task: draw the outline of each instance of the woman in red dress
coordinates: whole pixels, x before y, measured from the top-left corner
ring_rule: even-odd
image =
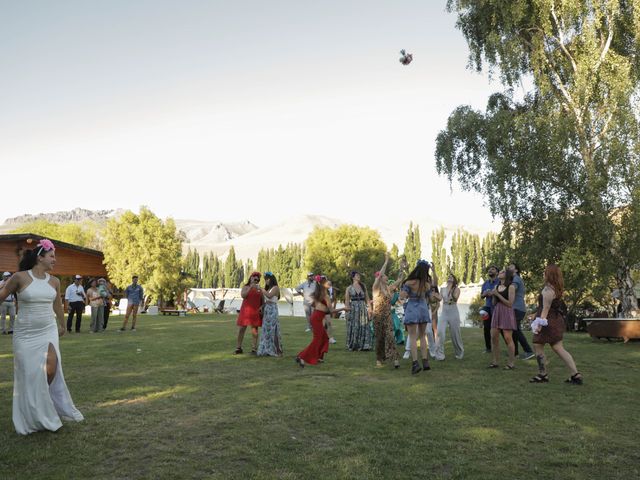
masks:
[[[330,300],[326,284],[328,280],[323,276],[317,275],[315,279],[317,286],[313,294],[313,301],[312,305],[313,311],[310,320],[313,336],[311,343],[302,351],[296,356],[296,362],[300,367],[304,367],[306,363],[314,365],[324,361],[324,355],[328,352],[329,346],[329,338],[323,324],[326,315],[338,313],[342,311],[347,311],[347,308],[332,309]]]
[[[260,272],[253,272],[249,278],[248,282],[244,285],[241,291],[241,295],[243,299],[237,320],[237,324],[239,328],[237,340],[237,347],[234,354],[243,354],[242,345],[247,326],[251,326],[252,337],[252,354],[257,354],[258,332],[258,328],[262,326],[261,309],[263,302],[263,291],[259,284],[261,276]]]

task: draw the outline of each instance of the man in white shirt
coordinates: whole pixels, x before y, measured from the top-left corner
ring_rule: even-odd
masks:
[[[16,312],[16,297],[14,294],[10,294],[0,305],[0,311],[2,334],[12,334],[13,330]],[[0,289],[4,286],[11,276],[11,272],[4,272],[2,280],[0,282]],[[6,317],[8,313],[10,320],[9,330],[6,329]]]
[[[82,314],[85,308],[86,294],[82,285],[81,284],[82,276],[78,275],[75,275],[73,284],[68,286],[65,292],[65,305],[68,311],[67,328],[67,332],[71,333],[73,322],[74,313],[76,317],[75,332],[80,333]]]
[[[315,291],[316,287],[316,283],[313,278],[315,273],[309,272],[307,276],[307,281],[302,283],[295,289],[296,291],[295,295],[302,295],[305,314],[307,321],[307,327],[306,332],[310,332],[311,330],[310,318],[313,311],[312,304],[313,306],[313,300],[312,296]]]

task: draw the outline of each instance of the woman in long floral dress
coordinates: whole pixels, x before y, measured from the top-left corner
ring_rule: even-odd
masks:
[[[265,282],[265,286],[263,292],[264,298],[262,332],[257,353],[258,356],[282,356],[283,352],[278,311],[278,301],[280,297],[280,292],[276,277],[270,272],[265,272],[264,276]]]
[[[347,289],[345,293],[345,306],[348,310],[347,319],[347,333],[346,346],[349,351],[369,351],[372,347],[372,334],[370,321],[368,313],[369,296],[366,287],[361,281],[361,276],[359,272],[355,271],[351,272],[352,284]]]

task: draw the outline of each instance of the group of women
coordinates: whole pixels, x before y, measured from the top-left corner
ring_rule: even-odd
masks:
[[[387,275],[388,253],[380,270],[375,273],[371,299],[358,271],[351,272],[352,283],[345,292],[345,306],[337,310],[329,292],[330,282],[325,276],[315,275],[316,286],[313,296],[311,323],[314,339],[294,358],[300,367],[322,362],[329,349],[329,337],[326,330],[331,317],[345,310],[347,323],[346,348],[350,351],[367,351],[375,348],[377,368],[389,360],[396,369],[401,365],[397,345],[405,340],[399,325],[401,317],[407,332],[405,358],[412,358],[411,373],[416,374],[423,370],[430,370],[429,354],[437,360],[445,360],[444,345],[448,326],[456,359],[463,359],[464,353],[457,302],[461,293],[455,275],[449,275],[446,286],[439,290],[435,273],[427,261],[421,259],[405,279],[402,272],[406,271],[406,262],[400,266],[400,278],[391,281]],[[242,353],[242,343],[247,326],[251,326],[253,335],[253,354],[259,355],[282,356],[282,346],[277,309],[277,302],[280,294],[276,279],[270,271],[265,274],[265,288],[259,286],[261,274],[254,271],[241,293],[243,300],[237,323],[239,327],[236,355]],[[570,383],[581,384],[582,378],[571,356],[562,345],[562,335],[564,324],[561,302],[563,291],[562,273],[556,265],[549,265],[545,271],[545,286],[540,296],[533,340],[540,372],[530,380],[536,383],[548,382],[544,345],[548,342],[571,371]],[[489,367],[498,369],[500,353],[499,339],[501,334],[508,346],[508,360],[504,370],[515,369],[515,351],[511,333],[516,329],[513,305],[515,294],[512,270],[506,269],[498,274],[500,282],[488,295],[492,297],[492,347],[493,360]],[[258,329],[261,325],[263,330],[258,347]],[[438,317],[440,301],[443,309]],[[403,305],[400,313],[397,304]]]
[[[430,263],[420,260],[405,280],[403,272],[398,280],[390,280],[386,274],[389,258],[387,254],[380,271],[376,272],[371,299],[358,271],[351,272],[352,283],[345,292],[345,307],[336,310],[330,294],[330,282],[326,277],[318,275],[314,278],[316,285],[312,301],[313,313],[310,320],[313,337],[309,345],[296,356],[296,362],[301,366],[323,362],[329,347],[329,337],[326,330],[330,318],[345,310],[347,322],[346,348],[350,351],[367,351],[376,348],[376,366],[382,367],[386,361],[392,362],[394,368],[399,368],[400,358],[396,345],[405,341],[400,321],[400,316],[407,331],[406,341],[412,361],[412,373],[430,369],[427,346],[432,344],[432,354],[438,359],[444,359],[444,346],[434,341],[434,336],[443,343],[447,324],[451,330],[457,358],[462,358],[463,348],[459,331],[460,321],[456,305],[459,292],[453,277],[441,295],[438,291],[436,277],[430,275]],[[247,328],[251,327],[253,340],[251,353],[260,356],[282,356],[282,344],[277,309],[277,304],[280,294],[276,279],[271,272],[265,273],[265,288],[260,287],[261,273],[253,272],[240,292],[243,299],[237,321],[239,327],[235,354],[243,354],[243,341]],[[432,297],[442,299],[452,308],[445,308],[438,330],[431,329],[431,317],[428,302]],[[263,331],[258,345],[258,330],[261,326]],[[400,268],[401,273],[406,270],[406,262]],[[420,363],[418,357],[418,342],[420,346]],[[401,316],[399,312],[398,304],[402,305]]]
[[[430,369],[427,336],[436,336],[434,356],[441,359],[446,324],[450,327],[457,358],[462,358],[463,346],[456,329],[459,325],[459,316],[454,308],[460,293],[453,276],[449,276],[447,287],[438,292],[436,275],[430,275],[431,265],[421,259],[407,277],[392,281],[386,276],[387,258],[375,276],[371,309],[374,328],[372,333],[367,311],[368,293],[357,272],[352,273],[353,284],[348,289],[344,308],[336,309],[328,291],[329,281],[323,276],[315,276],[317,286],[313,295],[313,312],[311,319],[313,338],[309,345],[295,356],[299,367],[322,362],[329,349],[329,339],[325,327],[325,319],[342,311],[347,312],[347,347],[351,350],[370,350],[375,339],[376,363],[381,367],[387,359],[399,368],[397,319],[393,301],[404,302],[403,322],[408,332],[407,341],[412,362],[411,374]],[[33,250],[25,251],[18,271],[0,288],[0,303],[11,294],[17,295],[20,305],[13,336],[14,364],[13,421],[18,434],[27,434],[41,430],[57,431],[62,425],[62,419],[82,421],[84,416],[74,405],[64,379],[58,338],[66,333],[58,279],[49,274],[56,262],[55,247],[51,241],[42,239]],[[241,292],[243,301],[237,321],[239,327],[236,354],[244,353],[241,346],[248,326],[252,332],[252,353],[261,356],[283,356],[283,348],[277,307],[280,291],[276,278],[271,272],[266,272],[264,287],[260,287],[261,273],[253,272]],[[572,373],[568,383],[582,384],[583,380],[572,357],[563,347],[564,318],[562,297],[564,288],[562,274],[557,265],[549,265],[545,270],[545,285],[538,298],[537,318],[532,324],[534,332],[533,340],[539,372],[529,381],[535,383],[549,382],[544,347],[548,343]],[[492,322],[494,354],[491,368],[497,368],[499,357],[499,333],[503,334],[509,349],[509,362],[506,368],[513,369],[513,342],[510,335],[515,325],[512,306],[515,294],[509,271],[505,270],[499,274],[500,284],[491,293],[494,305]],[[432,327],[439,300],[445,302],[437,329]],[[258,327],[263,328],[258,344]]]

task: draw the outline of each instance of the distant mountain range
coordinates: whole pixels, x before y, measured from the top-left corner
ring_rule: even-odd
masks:
[[[93,221],[99,223],[105,223],[110,217],[118,216],[125,211],[121,209],[115,210],[100,210],[94,211],[81,208],[76,208],[69,211],[61,211],[53,213],[42,213],[34,215],[28,214],[6,219],[0,228],[3,232],[14,229],[18,226],[23,224],[41,220],[48,221],[54,223],[81,223],[85,221]]]
[[[229,222],[175,219],[176,226],[185,233],[187,241],[184,245],[185,252],[188,248],[199,250],[200,254],[211,252],[224,259],[232,245],[238,258],[256,260],[261,248],[273,248],[290,243],[303,243],[309,234],[316,227],[335,227],[347,223],[341,220],[319,215],[301,215],[284,221],[274,225],[259,227],[249,221]],[[88,221],[105,224],[109,218],[120,216],[126,210],[120,209],[94,211],[77,208],[70,211],[25,215],[7,219],[0,227],[0,233],[6,233],[25,223],[42,220],[58,223],[82,223]],[[423,253],[428,256],[431,250],[431,232],[441,226],[445,228],[449,243],[452,235],[459,228],[464,228],[467,232],[483,235],[492,230],[498,230],[497,226],[444,225],[430,218],[413,219],[420,229]],[[366,225],[379,231],[383,240],[389,247],[394,243],[402,250],[408,226],[409,220],[399,218],[381,225]]]

